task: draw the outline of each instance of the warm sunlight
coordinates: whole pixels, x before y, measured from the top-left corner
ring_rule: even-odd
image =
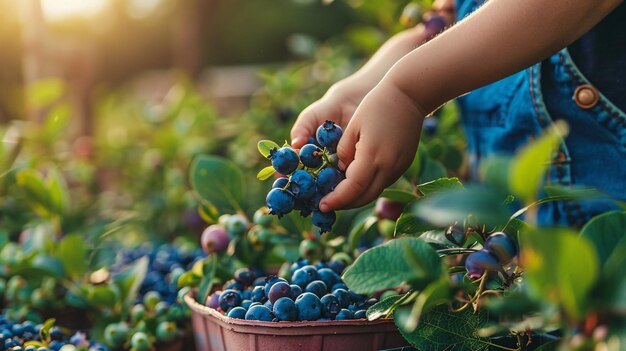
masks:
[[[42,9],[45,17],[51,20],[55,20],[78,16],[83,16],[85,17],[97,14],[106,4],[108,0],[42,0],[41,3]]]

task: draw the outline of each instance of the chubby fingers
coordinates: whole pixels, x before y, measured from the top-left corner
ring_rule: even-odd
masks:
[[[314,103],[302,111],[298,117],[291,130],[291,143],[292,147],[298,149],[307,144],[310,137],[315,137],[316,129],[326,120],[330,120],[337,121],[340,117],[340,110],[332,105],[321,100]]]

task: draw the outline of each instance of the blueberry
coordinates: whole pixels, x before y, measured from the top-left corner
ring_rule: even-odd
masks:
[[[272,188],[275,188],[284,189],[287,185],[289,183],[289,179],[285,177],[279,177],[281,178],[277,178],[273,183]]]
[[[308,217],[312,212],[312,208],[310,199],[296,199],[294,203],[294,210],[299,211],[301,216],[304,217]]]
[[[332,270],[338,275],[341,275],[346,267],[347,265],[343,261],[339,260],[330,260],[328,263],[328,267]]]
[[[222,311],[228,311],[230,308],[238,306],[241,304],[242,300],[241,296],[239,292],[235,290],[229,289],[230,290],[225,290],[220,294],[219,301],[219,305]]]
[[[263,305],[271,310],[273,309],[273,303],[272,305],[271,301],[267,300],[269,301],[266,301]]]
[[[300,150],[299,154],[300,160],[304,166],[311,168],[317,168],[321,166],[323,162],[322,153],[324,151],[317,146],[313,144],[305,144]]]
[[[339,320],[349,320],[354,319],[354,314],[353,312],[349,310],[344,308],[345,309],[341,309],[334,319]]]
[[[297,285],[304,289],[311,282],[319,279],[318,273],[316,268],[312,265],[308,265],[303,267],[296,270],[292,276],[292,283]]]
[[[301,294],[303,292],[301,287],[295,284],[291,284],[293,285],[290,285],[292,292],[293,297],[295,298]]]
[[[288,282],[283,278],[281,278],[275,275],[271,275],[265,278],[265,282],[264,290],[265,296],[269,298],[269,295],[271,287],[276,283],[281,282]]]
[[[221,292],[215,292],[208,297],[205,303],[206,306],[210,308],[217,309],[220,305],[219,300]]]
[[[292,263],[291,267],[290,268],[290,272],[293,276],[294,271],[305,266],[310,265],[310,261],[306,259],[302,258],[299,258],[296,262]]]
[[[516,244],[506,233],[502,232],[495,232],[487,237],[483,248],[496,257],[501,264],[505,264],[511,261],[518,253],[518,249]]]
[[[366,310],[362,309],[361,310],[357,310],[354,314],[354,319],[362,319],[366,318]]]
[[[298,320],[304,321],[307,320],[312,321],[316,320],[320,317],[322,312],[321,303],[319,297],[312,293],[305,292],[298,297],[295,302],[298,312]]]
[[[235,271],[234,275],[234,279],[240,282],[245,286],[249,286],[253,284],[253,283],[256,278],[256,273],[251,270],[248,268],[240,268]]]
[[[444,30],[448,24],[446,20],[443,16],[437,15],[433,15],[422,21],[425,27],[424,32],[430,37],[434,36]],[[430,119],[432,118],[427,118]]]
[[[242,307],[238,306],[238,307],[231,308],[228,313],[228,317],[238,319],[245,319],[245,318],[247,311],[244,307]]]
[[[340,282],[341,280],[340,276],[331,269],[329,268],[320,268],[322,269],[318,269],[318,273],[319,279],[323,281],[326,285],[327,287],[331,287],[331,288],[336,284]]]
[[[300,162],[298,154],[290,147],[282,147],[278,149],[274,148],[275,149],[270,150],[270,154],[268,157],[271,161],[272,165],[277,172],[281,174],[286,175],[290,174],[296,170]]]
[[[346,308],[349,306],[350,302],[350,293],[347,291],[343,289],[339,288],[332,291],[332,294],[337,297],[338,300],[341,307],[342,308]]]
[[[271,310],[265,306],[261,305],[250,306],[250,309],[246,312],[245,317],[246,320],[251,320],[266,321],[270,322],[275,318]]]
[[[251,300],[254,302],[258,302],[263,303],[266,299],[265,291],[264,286],[255,286],[253,290],[252,291]]]
[[[334,319],[341,309],[339,301],[335,295],[330,294],[326,294],[321,298],[322,310],[322,316],[326,318]]]
[[[243,299],[240,307],[242,307],[247,310],[253,302],[253,301],[246,299],[244,299],[244,301]]]
[[[340,281],[332,286],[331,291],[334,291],[338,289],[342,289],[347,291],[348,289],[347,285],[344,282]]]
[[[456,224],[447,228],[445,234],[446,237],[449,241],[458,246],[463,246],[466,240],[466,232],[463,226],[457,225]]]
[[[287,297],[280,297],[273,305],[273,310],[276,317],[279,321],[295,321],[298,317],[298,311],[295,302],[291,299]]]
[[[335,211],[323,212],[317,211],[313,211],[312,218],[312,224],[319,228],[321,233],[330,232],[332,229],[332,227],[336,220],[336,215]]]
[[[438,121],[436,118],[431,117],[424,119],[422,127],[422,129],[426,135],[431,136],[435,135],[437,131],[438,127]]]
[[[327,167],[322,170],[318,173],[316,182],[317,188],[322,194],[326,194],[334,190],[337,185],[344,179],[344,175],[338,170],[332,167]]]
[[[314,137],[309,137],[309,140],[308,138],[307,144],[312,144],[319,147],[322,146],[316,141],[318,140]]]
[[[266,204],[270,211],[270,214],[274,214],[280,217],[290,212],[294,208],[295,204],[295,198],[294,194],[287,190],[275,188],[276,189],[271,189],[266,198]]]
[[[375,206],[375,212],[376,216],[380,219],[386,219],[396,221],[400,216],[404,210],[405,204],[401,202],[391,200],[387,198],[382,197],[377,199]]]
[[[230,242],[230,239],[227,231],[223,226],[218,224],[214,224],[206,228],[203,232],[201,236],[201,245],[203,249],[207,254],[224,252],[227,248]]]
[[[465,261],[465,266],[469,277],[473,279],[479,278],[483,275],[485,271],[497,271],[501,269],[500,263],[498,262],[497,258],[485,250],[481,250],[472,253],[468,255]]]
[[[245,288],[243,283],[237,280],[233,279],[232,279],[223,284],[223,289],[226,290],[232,290],[243,291]]]
[[[309,292],[312,293],[321,298],[323,296],[327,293],[327,287],[325,283],[323,281],[319,280],[315,280],[307,285],[305,291],[305,292]]]
[[[336,148],[343,133],[343,131],[341,127],[331,121],[327,120],[317,129],[316,134],[316,138],[318,142],[321,146],[326,148],[333,153],[336,151]]]
[[[252,290],[248,289],[245,289],[245,290],[241,292],[242,299],[245,300],[250,300],[252,295]]]
[[[269,290],[268,296],[269,300],[273,305],[278,299],[285,297],[292,299],[294,298],[292,292],[291,287],[288,282],[279,281],[273,284]]]
[[[50,329],[49,334],[50,332],[50,338],[53,340],[57,340],[59,341],[63,339],[63,335],[62,331],[59,327],[55,326],[54,326]],[[3,332],[3,333],[6,337],[6,333]]]
[[[316,190],[316,184],[315,180],[311,174],[304,170],[296,170],[289,178],[289,189],[294,195],[298,199],[309,199],[315,194]]]

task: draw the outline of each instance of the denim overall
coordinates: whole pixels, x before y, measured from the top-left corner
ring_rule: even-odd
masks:
[[[472,176],[476,177],[478,162],[494,155],[512,156],[520,148],[536,138],[556,120],[564,120],[568,123],[570,131],[552,160],[546,179],[546,184],[597,188],[614,199],[626,200],[626,114],[594,87],[580,71],[565,48],[544,61],[494,83],[474,91],[457,99],[461,112],[461,120],[466,133]],[[540,205],[538,213],[538,225],[581,226],[594,215],[616,208],[610,200],[595,200],[591,201],[559,201]],[[482,1],[470,0],[457,0],[457,20],[461,19],[478,7]],[[584,95],[581,102],[581,89],[590,94]]]

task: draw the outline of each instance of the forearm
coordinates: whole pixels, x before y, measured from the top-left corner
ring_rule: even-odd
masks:
[[[473,14],[437,37],[406,55],[393,66],[380,84],[397,89],[412,98],[424,113],[428,113],[447,101],[462,94],[505,77],[544,59],[577,39],[590,29],[623,1],[619,0],[555,0],[551,1],[539,0],[490,0]]]

